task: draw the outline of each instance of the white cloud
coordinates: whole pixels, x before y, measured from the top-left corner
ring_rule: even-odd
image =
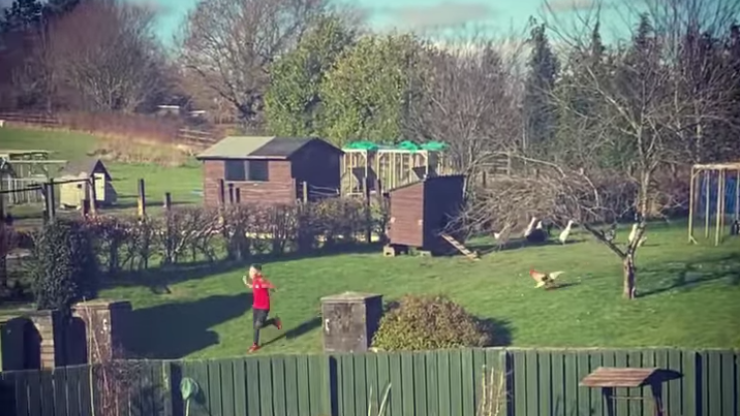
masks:
[[[379,14],[390,19],[393,26],[411,29],[444,28],[489,20],[496,15],[495,9],[484,3],[475,2],[461,3],[453,3],[444,1],[433,5],[392,7],[369,9],[370,13]]]
[[[562,13],[592,10],[599,8],[603,9],[611,7],[611,3],[601,0],[552,0],[550,1],[546,1],[542,6],[542,10],[550,10],[555,13]]]

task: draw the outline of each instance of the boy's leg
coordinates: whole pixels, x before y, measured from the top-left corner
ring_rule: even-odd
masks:
[[[270,325],[274,326],[279,330],[283,329],[282,328],[282,324],[280,318],[276,316],[277,317],[266,319],[266,320],[263,326],[267,326]],[[269,312],[268,310],[265,315],[266,317]]]
[[[259,333],[261,328],[264,327],[267,316],[267,311],[259,309],[253,309],[253,346],[249,349],[252,351],[256,350],[259,345]]]

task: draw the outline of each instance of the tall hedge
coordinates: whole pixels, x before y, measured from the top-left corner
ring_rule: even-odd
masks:
[[[34,235],[34,254],[30,269],[32,280],[32,287],[38,309],[57,309],[68,312],[70,306],[83,298],[94,298],[97,293],[99,278],[99,269],[92,237],[82,223],[60,219],[44,226],[42,230]]]

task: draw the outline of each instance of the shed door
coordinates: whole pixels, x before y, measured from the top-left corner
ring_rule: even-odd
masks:
[[[95,186],[96,200],[100,201],[105,200],[105,196],[106,184],[105,174],[101,173],[94,173],[95,182]]]

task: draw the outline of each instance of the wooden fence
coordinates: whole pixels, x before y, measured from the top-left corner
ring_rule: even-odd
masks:
[[[616,350],[545,350],[486,349],[394,354],[268,356],[204,361],[152,361],[138,362],[143,372],[135,378],[136,386],[128,393],[125,415],[184,415],[185,406],[179,391],[179,383],[185,376],[194,379],[200,387],[200,393],[190,407],[190,415],[319,416],[365,416],[370,402],[377,404],[386,386],[392,384],[386,416],[473,416],[482,396],[481,383],[484,366],[505,376],[505,404],[501,416],[608,416],[608,411],[601,391],[578,386],[579,381],[599,366],[656,367],[678,371],[683,377],[663,384],[662,395],[666,416],[730,416],[740,414],[740,351],[693,351],[672,349]],[[103,400],[100,389],[92,387],[90,369],[84,366],[61,368],[52,372],[32,371],[2,373],[0,385],[0,414],[66,416],[92,415],[93,401],[99,404]],[[654,414],[651,400],[615,400],[614,416],[645,416]],[[619,396],[649,397],[650,388],[640,389],[616,389]]]

